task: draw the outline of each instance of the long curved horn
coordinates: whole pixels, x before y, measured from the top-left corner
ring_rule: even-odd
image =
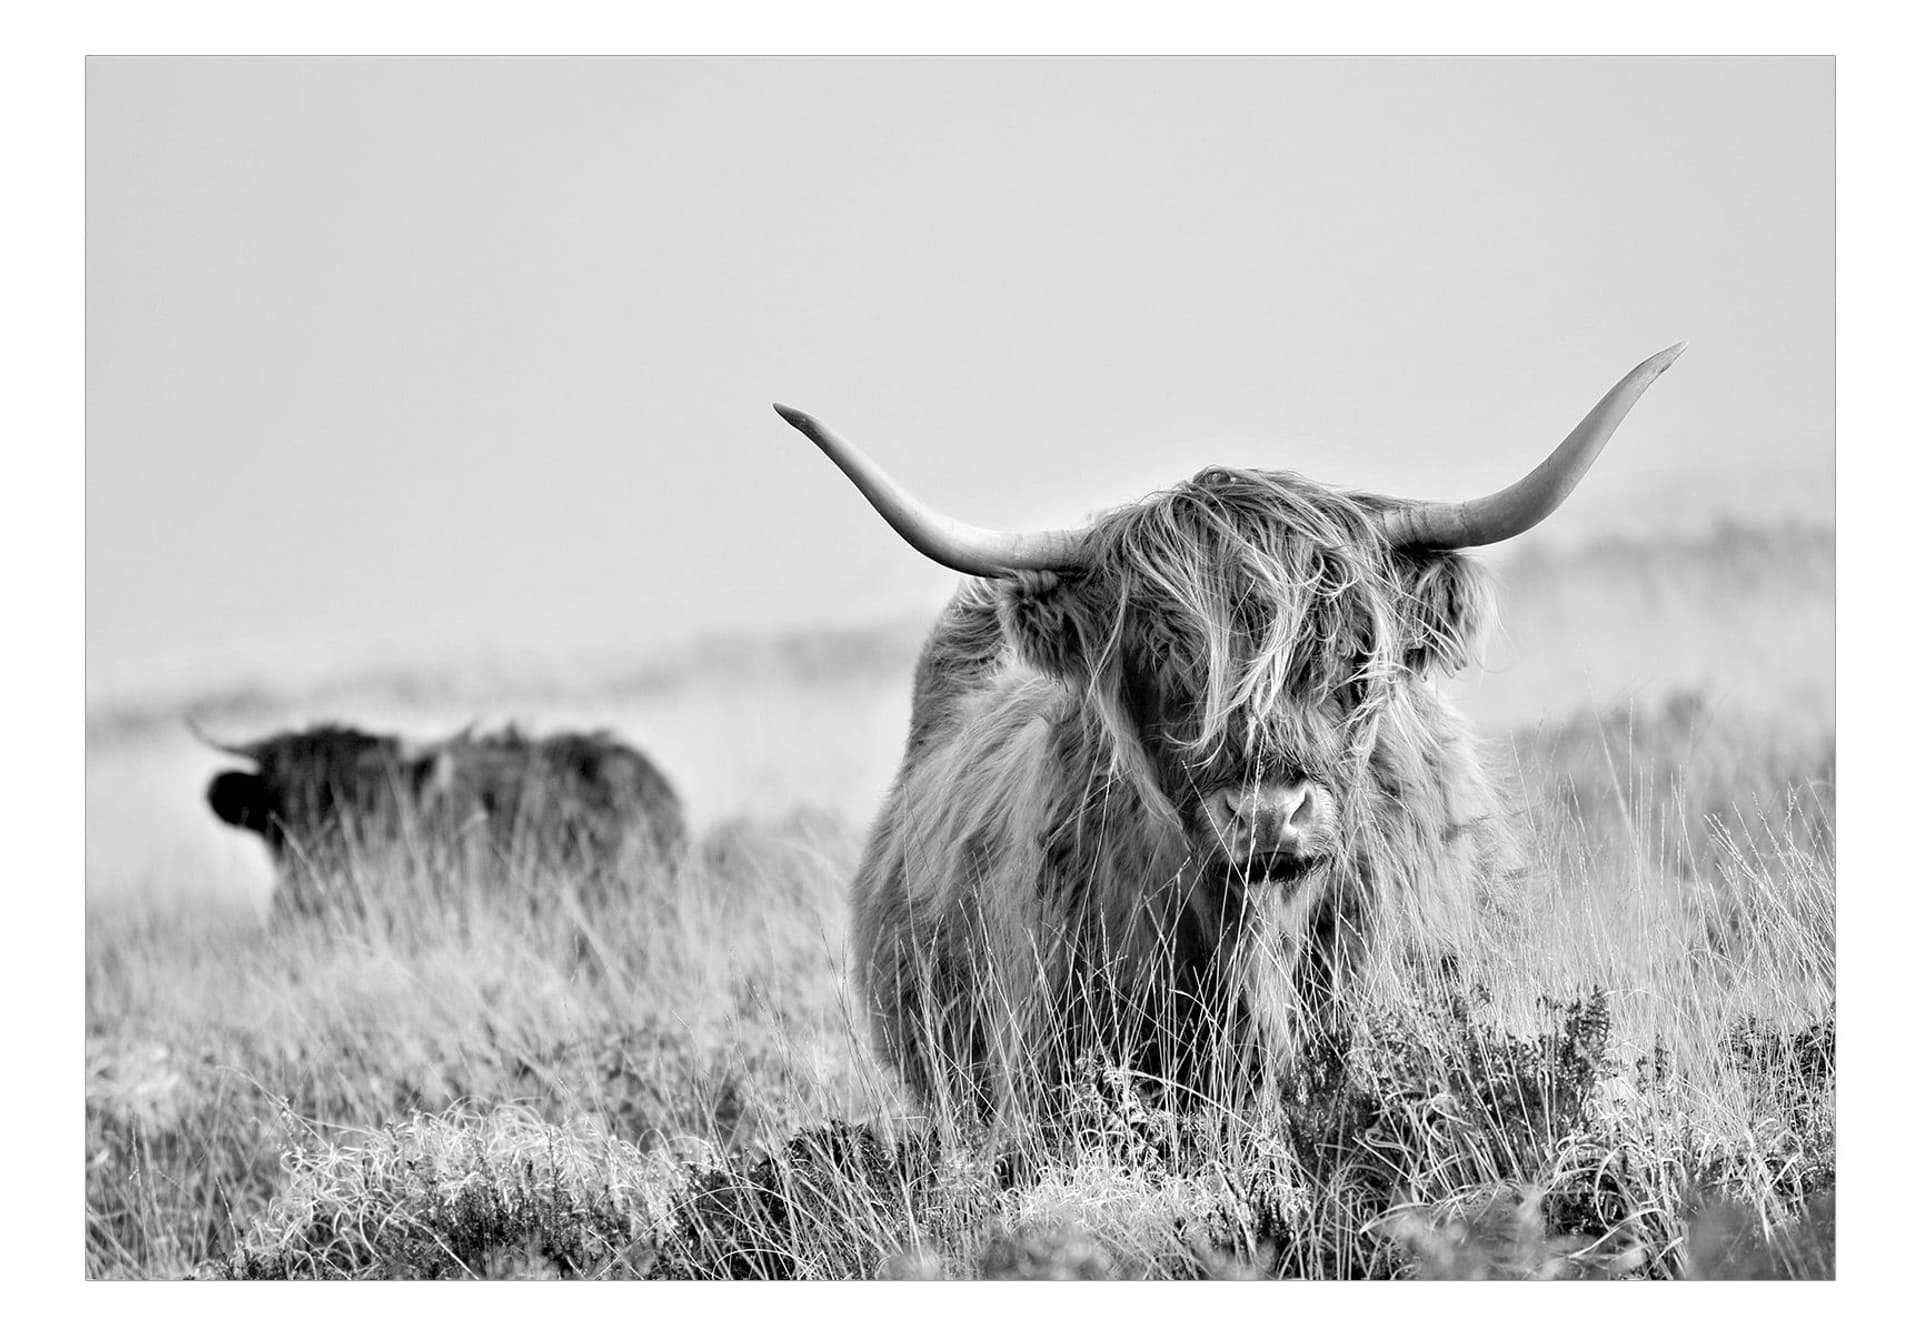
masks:
[[[183,721],[188,731],[200,742],[217,751],[251,762],[258,762],[258,753],[252,748],[224,743],[213,738],[203,730],[196,719],[188,715]]]
[[[1574,489],[1640,395],[1687,349],[1684,341],[1646,359],[1608,392],[1553,453],[1518,482],[1482,498],[1456,503],[1412,502],[1384,516],[1385,533],[1392,546],[1451,549],[1494,544],[1525,532],[1553,513]]]
[[[940,514],[918,501],[866,456],[809,415],[776,403],[774,411],[818,446],[842,470],[881,515],[912,546],[941,565],[963,573],[993,577],[1021,570],[1062,570],[1084,566],[1084,530],[1044,530],[1029,532],[1004,532],[974,527]]]

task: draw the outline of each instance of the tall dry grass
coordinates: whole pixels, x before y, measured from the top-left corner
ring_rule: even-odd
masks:
[[[952,1125],[915,1119],[864,1053],[843,973],[844,888],[858,845],[845,822],[739,823],[710,833],[685,871],[618,888],[539,864],[512,867],[503,885],[427,857],[367,858],[344,871],[328,915],[265,927],[249,914],[119,900],[96,908],[88,927],[88,1264],[95,1275],[492,1273],[872,1275],[898,1273],[1300,1274],[1685,1272],[1693,1226],[1758,1228],[1766,1264],[1819,1273],[1832,1255],[1797,1239],[1832,1188],[1832,834],[1829,754],[1782,759],[1710,794],[1662,784],[1672,748],[1698,745],[1701,722],[1683,704],[1636,725],[1624,746],[1599,723],[1603,773],[1521,755],[1543,867],[1512,913],[1494,923],[1442,995],[1414,979],[1382,979],[1346,1049],[1317,1057],[1274,1107],[1176,1118],[1117,1071],[1087,1069],[1064,1131],[983,1150]]]

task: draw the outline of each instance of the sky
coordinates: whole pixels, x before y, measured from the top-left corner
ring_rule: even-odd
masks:
[[[910,551],[769,404],[812,411],[939,508],[988,527],[1058,526],[1220,462],[1271,467],[1391,493],[1452,499],[1496,489],[1534,464],[1627,368],[1681,338],[1691,350],[1648,394],[1548,532],[1568,540],[1644,520],[1831,508],[1834,440],[1834,84],[1826,58],[1445,59],[95,58],[87,63],[87,670],[90,701],[341,665],[648,652],[705,631],[852,623],[935,603],[955,578]]]

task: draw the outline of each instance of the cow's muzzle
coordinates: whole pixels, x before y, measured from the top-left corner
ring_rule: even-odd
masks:
[[[1213,792],[1203,801],[1203,816],[1218,846],[1217,858],[1234,876],[1252,882],[1287,879],[1298,875],[1324,855],[1331,803],[1327,790],[1305,780],[1267,782]]]

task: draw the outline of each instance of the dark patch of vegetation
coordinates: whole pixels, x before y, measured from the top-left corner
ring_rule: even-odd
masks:
[[[944,1188],[936,1140],[919,1136],[888,1147],[869,1128],[837,1122],[793,1136],[781,1149],[748,1162],[738,1160],[694,1173],[674,1207],[675,1224],[663,1242],[651,1276],[669,1278],[797,1278],[815,1274],[822,1260],[856,1240],[861,1232],[900,1238],[911,1232],[913,1214],[927,1215],[941,1207]],[[858,1219],[847,1217],[849,1206],[858,1211]]]

